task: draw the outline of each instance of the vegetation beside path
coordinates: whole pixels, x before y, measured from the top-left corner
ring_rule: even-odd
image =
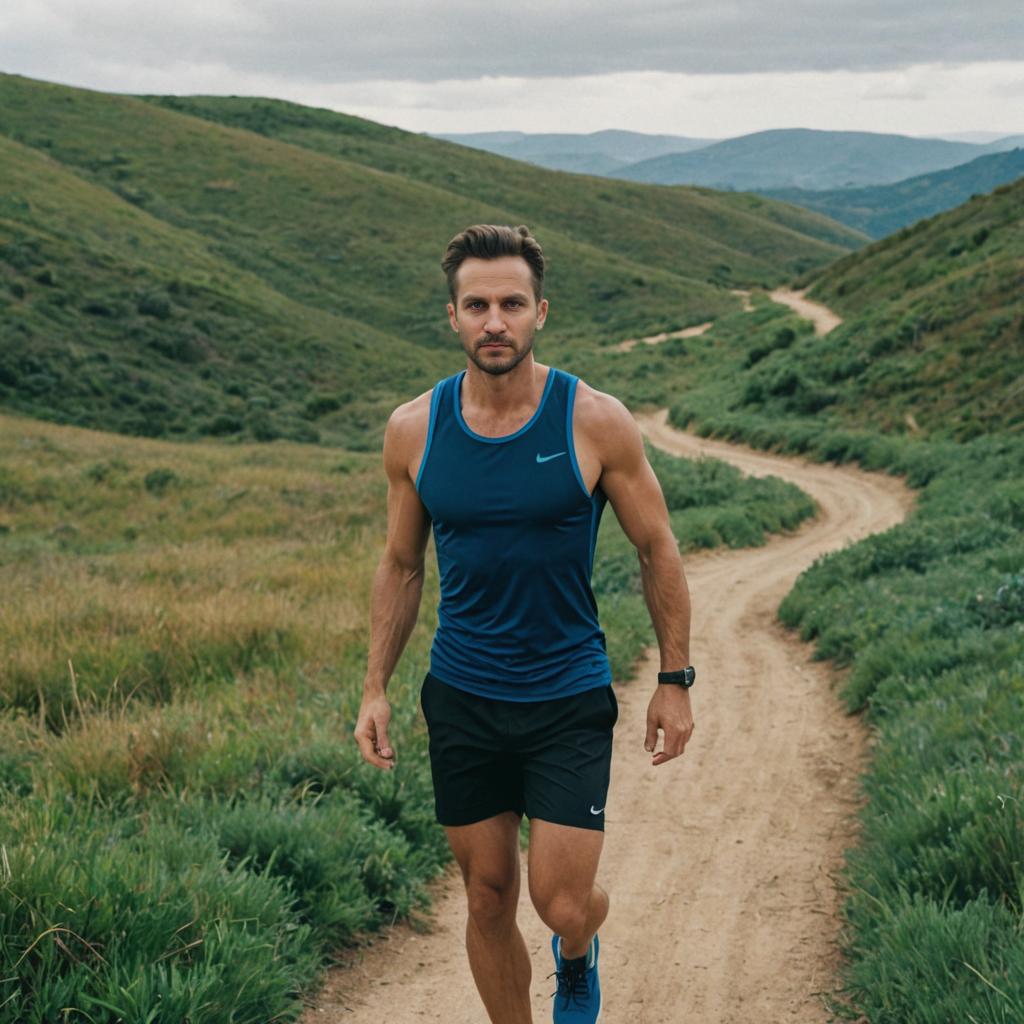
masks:
[[[399,769],[386,775],[361,766],[351,737],[365,664],[370,581],[384,531],[384,483],[378,456],[281,441],[270,445],[178,445],[0,416],[0,563],[5,589],[0,625],[0,1023],[46,1024],[59,1019],[254,1024],[295,1019],[330,952],[427,905],[427,884],[448,858],[442,833],[433,820],[431,786],[417,698],[434,624],[437,566],[429,559],[422,615],[391,686]],[[793,527],[814,509],[802,492],[775,479],[749,480],[717,461],[681,462],[651,451],[683,549],[762,543],[766,532]],[[651,636],[632,548],[608,510],[599,541],[595,583],[615,674],[622,680]]]
[[[1024,402],[1024,295],[1019,284],[1024,248],[1019,215],[1024,194],[1023,180],[845,258],[811,281],[810,296],[836,304],[845,322],[826,337],[815,337],[810,324],[758,296],[753,313],[723,317],[708,336],[647,351],[641,364],[606,363],[608,375],[621,367],[632,402],[669,400],[675,425],[765,448],[901,474],[921,495],[908,522],[822,559],[801,578],[780,609],[782,619],[815,644],[817,654],[847,668],[842,693],[851,710],[864,710],[878,737],[865,780],[862,844],[850,854],[844,940],[849,963],[834,1005],[841,1016],[878,1024],[942,1024],[973,1021],[1000,1024],[1024,1021],[1024,531]]]

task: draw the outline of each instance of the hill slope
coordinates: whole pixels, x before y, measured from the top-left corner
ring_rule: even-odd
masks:
[[[846,315],[848,321],[836,333],[835,344],[842,348],[829,360],[835,373],[845,364],[857,380],[853,401],[866,401],[866,411],[886,409],[892,423],[904,411],[938,434],[965,438],[997,430],[1019,430],[1024,421],[1024,178],[904,230],[834,264],[812,278],[810,294]]]
[[[834,132],[805,129],[787,129],[758,132],[717,143],[689,153],[651,158],[614,173],[613,177],[661,184],[695,184],[721,188],[752,189],[790,188],[829,189],[891,183],[915,175],[964,163],[993,149],[968,143],[864,132]]]
[[[862,244],[865,236],[820,216],[783,203],[736,205],[731,197],[705,190],[644,188],[628,183],[546,170],[331,111],[275,100],[227,97],[147,97],[156,104],[410,179],[509,211],[530,212],[528,223],[549,225],[574,240],[618,252],[637,262],[651,263],[680,275],[718,284],[743,276],[754,281],[766,272],[777,274],[780,259],[786,268],[812,257],[815,266]],[[789,231],[767,230],[766,221]],[[808,239],[826,243],[815,247]]]
[[[464,225],[479,221],[531,223],[551,258],[551,348],[703,319],[733,304],[726,287],[818,266],[858,243],[858,235],[819,216],[780,203],[754,208],[688,190],[658,190],[549,172],[329,112],[249,101],[210,101],[202,119],[180,109],[185,101],[150,102],[0,75],[0,174],[9,186],[0,208],[0,402],[20,412],[77,424],[140,433],[194,437],[204,432],[375,445],[389,405],[426,387],[455,364],[439,261],[444,242]],[[263,133],[216,122],[213,115],[265,124]]]
[[[439,366],[438,353],[332,312],[288,297],[225,258],[201,234],[165,222],[113,193],[70,172],[39,153],[0,136],[0,165],[8,191],[0,206],[0,405],[39,417],[78,425],[103,424],[120,432],[150,436],[247,435],[264,441],[279,435],[309,442],[320,435],[310,421],[346,406],[346,414],[323,424],[325,436],[356,443],[365,415],[381,415],[380,398],[412,387]]]
[[[674,421],[683,425],[691,415],[710,428],[748,437],[753,422],[762,440],[794,433],[808,446],[830,431],[869,431],[960,441],[995,433],[1012,434],[1024,431],[1024,178],[901,231],[802,279],[810,296],[834,309],[844,321],[824,336],[816,336],[809,322],[755,296],[754,313],[725,316],[703,337],[652,353],[643,362],[609,365],[606,372],[623,378],[617,392],[630,402],[674,403]],[[601,380],[597,363],[590,374]]]
[[[985,193],[1004,183],[1011,182],[1024,175],[1024,147],[983,156],[962,165],[909,178],[891,185],[821,191],[794,189],[764,190],[763,194],[814,210],[864,232],[874,238],[881,238],[915,221],[952,208],[968,200],[972,195]]]

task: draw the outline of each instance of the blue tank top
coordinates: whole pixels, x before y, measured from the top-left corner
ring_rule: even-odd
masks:
[[[599,487],[589,494],[580,473],[573,442],[572,419],[577,377],[550,367],[537,411],[518,431],[501,437],[487,437],[474,433],[461,416],[461,387],[466,370],[440,381],[432,391],[426,447],[414,485],[432,521],[440,578],[438,625],[431,649],[430,672],[440,681],[475,694],[517,702],[566,696],[611,683],[611,672],[590,581],[598,528],[606,497]]]

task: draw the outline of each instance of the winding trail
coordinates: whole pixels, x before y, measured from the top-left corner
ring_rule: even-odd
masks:
[[[664,332],[654,335],[636,339],[627,339],[613,346],[613,351],[629,352],[639,344],[656,345],[671,339],[684,338],[699,336],[707,332],[713,325],[712,320],[698,325],[695,325],[672,332]]]
[[[755,476],[774,474],[795,483],[816,499],[820,513],[792,534],[774,538],[764,547],[687,556],[685,565],[693,600],[692,659],[700,674],[693,695],[696,730],[683,758],[655,770],[642,748],[646,704],[655,683],[656,660],[650,651],[631,682],[618,688],[620,707],[607,818],[607,836],[599,879],[611,893],[611,913],[602,931],[603,1020],[611,1024],[822,1024],[829,1019],[819,994],[834,985],[839,898],[833,879],[855,834],[856,778],[863,765],[867,737],[859,721],[844,714],[833,691],[831,671],[777,621],[776,608],[800,573],[819,556],[900,522],[912,505],[912,494],[896,478],[787,458],[688,434],[667,426],[665,411],[636,417],[652,444],[679,456],[714,455]],[[345,969],[333,973],[304,1021],[406,1024],[431,1020],[452,1024],[485,1023],[463,951],[464,900],[452,875],[442,885],[430,934],[397,927]],[[549,937],[524,898],[519,919],[532,955],[535,1022],[550,1021]]]
[[[731,289],[731,294],[735,295],[740,298],[742,305],[743,312],[753,312],[755,307],[752,302],[751,291],[747,289]]]
[[[813,323],[815,332],[818,336],[824,336],[842,323],[842,318],[826,306],[805,297],[805,291],[796,291],[784,288],[778,288],[770,292],[769,296],[773,301],[787,306],[803,318],[809,320]]]

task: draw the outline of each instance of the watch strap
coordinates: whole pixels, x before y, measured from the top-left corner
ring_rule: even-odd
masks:
[[[693,685],[695,678],[695,669],[692,665],[676,671],[664,672],[658,672],[658,684],[671,684],[680,685],[687,688]]]

